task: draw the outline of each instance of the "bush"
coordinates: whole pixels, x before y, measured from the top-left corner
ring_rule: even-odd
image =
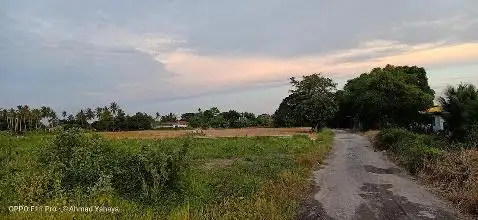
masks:
[[[410,173],[415,173],[421,169],[425,161],[435,159],[443,153],[443,144],[438,141],[432,136],[413,133],[403,129],[392,128],[394,129],[383,129],[378,135],[376,141],[376,147],[381,150],[389,150],[395,155],[399,164],[405,167]]]
[[[113,181],[113,186],[119,194],[132,199],[140,199],[144,201],[148,201],[163,198],[170,192],[180,192],[185,188],[183,178],[184,172],[186,171],[189,160],[188,153],[189,140],[187,140],[181,148],[166,148],[160,145],[161,142],[156,142],[156,145],[150,146],[143,146],[141,150],[138,154],[122,154],[118,159],[122,162],[117,164],[117,173],[114,174]]]
[[[161,141],[155,142],[153,146],[142,146],[140,152],[130,152],[122,148],[113,148],[108,141],[95,134],[91,135],[81,133],[76,129],[61,132],[47,148],[41,158],[41,162],[47,167],[47,183],[45,184],[46,192],[51,195],[70,195],[77,193],[84,195],[89,195],[105,191],[111,191],[125,198],[140,200],[146,202],[161,195],[167,194],[166,192],[180,190],[182,173],[186,170],[188,164],[187,157],[189,141],[179,148],[168,148],[161,146]]]

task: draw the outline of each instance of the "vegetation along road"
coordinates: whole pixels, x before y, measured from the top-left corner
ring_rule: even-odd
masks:
[[[409,176],[386,159],[382,153],[374,151],[368,139],[359,135],[336,130],[333,148],[329,159],[325,161],[327,165],[314,173],[315,183],[317,188],[312,200],[308,205],[306,213],[302,213],[300,218],[305,219],[426,219],[461,219],[453,208],[433,195],[424,188],[411,180]]]

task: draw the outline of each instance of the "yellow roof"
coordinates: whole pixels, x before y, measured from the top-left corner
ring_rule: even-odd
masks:
[[[425,111],[425,112],[430,113],[442,113],[443,111],[441,106],[437,106],[430,108]]]

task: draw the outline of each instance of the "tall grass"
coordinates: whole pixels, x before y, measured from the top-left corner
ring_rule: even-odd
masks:
[[[375,147],[381,150],[386,150],[392,153],[393,157],[403,166],[409,170],[412,174],[416,174],[423,182],[438,189],[442,195],[451,201],[464,211],[478,216],[478,149],[470,147],[464,147],[458,144],[453,144],[448,142],[444,142],[439,138],[428,135],[416,134],[403,129],[387,129],[380,132],[375,139]]]
[[[427,161],[424,168],[419,175],[423,181],[441,190],[444,196],[457,205],[463,211],[474,214],[478,216],[478,149],[468,149],[449,152],[444,154],[436,160]]]
[[[294,218],[302,195],[310,184],[309,179],[313,167],[321,161],[330,147],[332,134],[328,130],[318,134],[316,141],[304,136],[284,137],[253,137],[231,138],[187,138],[156,140],[108,140],[94,134],[71,130],[62,132],[56,136],[32,134],[22,138],[0,135],[0,164],[4,169],[0,169],[0,218],[23,219],[27,218],[106,219],[114,218],[129,219],[203,219],[217,218],[290,219]],[[53,212],[9,212],[8,207],[13,205],[70,206],[99,206],[118,207],[120,211],[115,213]]]

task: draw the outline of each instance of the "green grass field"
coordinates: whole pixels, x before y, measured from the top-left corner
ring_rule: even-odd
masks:
[[[55,139],[53,135],[30,134],[21,138],[0,134],[0,164],[3,168],[0,172],[0,218],[5,219],[109,219],[113,218],[128,219],[294,219],[300,202],[308,191],[312,169],[324,158],[331,146],[332,133],[326,130],[317,134],[315,141],[304,135],[289,137],[194,138],[182,138],[158,140],[108,140],[89,134],[80,134],[87,142],[83,144],[70,135],[61,140],[61,144],[82,146],[69,151],[58,151],[65,149],[52,147]],[[78,211],[70,211],[62,212],[64,206],[88,207],[93,206],[118,207],[119,211],[113,213]],[[56,212],[37,211],[10,212],[8,207],[18,205],[43,207],[47,206],[59,208]],[[177,158],[179,148],[188,148],[185,154]],[[139,167],[143,170],[133,171],[131,167]],[[57,155],[67,155],[65,161]],[[86,179],[97,181],[92,185]],[[174,174],[175,167],[182,171]]]

